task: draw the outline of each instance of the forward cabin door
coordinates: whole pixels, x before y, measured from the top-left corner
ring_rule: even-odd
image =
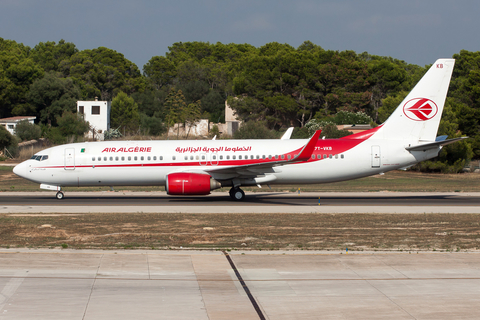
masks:
[[[372,146],[371,159],[371,167],[374,168],[380,168],[381,164],[381,161],[380,146]]]
[[[64,152],[64,169],[67,170],[75,170],[75,153],[74,148],[66,148]]]

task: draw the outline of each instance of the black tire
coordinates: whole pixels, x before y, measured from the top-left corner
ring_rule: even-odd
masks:
[[[243,190],[239,188],[235,188],[233,192],[233,194],[232,198],[236,201],[241,201],[245,200],[245,194]]]
[[[64,198],[64,193],[60,191],[58,193],[57,191],[56,198],[59,200],[63,200]]]

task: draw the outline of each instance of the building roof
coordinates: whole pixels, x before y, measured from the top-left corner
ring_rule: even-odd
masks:
[[[36,118],[36,116],[17,116],[13,117],[5,118],[0,119],[0,123],[10,123],[15,122],[15,123],[20,121],[27,120],[35,120]]]

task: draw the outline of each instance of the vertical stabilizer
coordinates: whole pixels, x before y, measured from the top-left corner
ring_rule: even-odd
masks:
[[[454,59],[438,59],[431,67],[428,71],[404,100],[390,116],[377,133],[377,137],[392,140],[404,140],[410,143],[428,142],[435,141],[453,69],[455,61]]]

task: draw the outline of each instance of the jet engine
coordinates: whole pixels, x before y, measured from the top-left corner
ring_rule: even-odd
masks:
[[[208,174],[181,172],[177,173],[172,173],[167,175],[166,180],[166,188],[167,194],[172,195],[206,195],[210,194],[210,191],[216,189],[221,188],[221,183],[214,179]]]

